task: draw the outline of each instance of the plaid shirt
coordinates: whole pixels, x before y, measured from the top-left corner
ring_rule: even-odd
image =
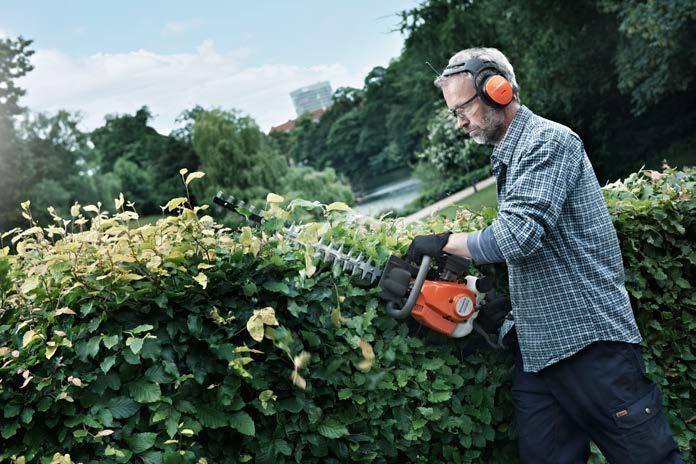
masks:
[[[510,294],[514,319],[525,371],[536,372],[575,353],[592,342],[601,340],[637,343],[641,340],[626,290],[623,264],[617,236],[592,167],[579,137],[568,128],[538,116],[523,105],[516,114],[503,139],[495,148],[491,157],[493,172],[497,180],[498,216],[491,226],[496,242],[508,265]],[[511,328],[513,321],[506,321],[501,330],[501,339]]]

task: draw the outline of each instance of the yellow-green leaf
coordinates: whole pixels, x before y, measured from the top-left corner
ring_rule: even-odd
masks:
[[[305,262],[305,273],[307,277],[312,277],[316,271],[316,267],[313,261],[313,248],[307,247],[304,254]]]
[[[185,184],[188,185],[192,180],[204,177],[205,173],[204,172],[196,171],[188,175],[185,181]]]
[[[372,346],[367,342],[363,340],[359,342],[363,357],[363,360],[359,362],[357,367],[361,370],[365,371],[369,370],[372,366],[374,362],[375,356]]]
[[[188,200],[184,197],[179,197],[171,199],[167,204],[163,207],[169,211],[172,211],[180,206],[186,202]]]
[[[118,211],[123,205],[125,200],[124,199],[123,193],[120,193],[118,198],[114,200],[115,202],[115,207]]]
[[[53,342],[48,342],[45,351],[45,355],[46,359],[51,359],[51,358],[55,353],[57,351],[58,345],[57,345]],[[52,346],[48,344],[53,343]]]
[[[296,370],[300,370],[305,367],[310,360],[311,358],[311,354],[305,351],[304,351],[299,355],[294,357],[294,366]]]
[[[31,276],[26,279],[23,283],[21,287],[21,289],[22,293],[26,294],[33,290],[37,288],[40,284],[39,278],[36,276]]]
[[[76,202],[75,204],[71,206],[70,213],[72,217],[76,217],[79,216],[80,212],[80,208],[81,208],[80,204]]]
[[[66,314],[70,315],[74,315],[77,313],[71,309],[67,307],[63,307],[56,310],[55,314],[56,316]]]
[[[203,273],[199,273],[198,275],[193,278],[193,279],[201,285],[201,287],[205,289],[207,287],[208,281],[207,276]]]
[[[40,336],[36,334],[36,332],[35,331],[31,329],[24,333],[22,341],[22,348],[26,347],[28,345],[35,340],[40,338]]]
[[[297,371],[293,371],[291,375],[291,379],[294,385],[303,390],[307,389],[306,388],[306,381]]]
[[[262,309],[254,310],[252,315],[247,322],[247,329],[254,340],[259,341],[263,340],[264,330],[264,324],[277,326],[278,322],[276,319],[274,309],[270,307],[267,307]]]
[[[179,172],[182,176],[186,174],[188,171],[188,169],[186,168],[181,168]]]
[[[352,208],[351,208],[346,204],[342,202],[334,202],[327,206],[327,210],[328,212],[333,211],[352,211]]]
[[[281,203],[285,200],[284,199],[283,197],[274,193],[268,193],[266,200],[269,203]]]

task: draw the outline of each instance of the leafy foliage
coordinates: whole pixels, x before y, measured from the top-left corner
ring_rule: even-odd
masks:
[[[506,353],[490,352],[474,335],[459,341],[444,339],[384,315],[373,288],[360,286],[332,268],[311,263],[312,246],[320,237],[341,242],[383,263],[391,252],[402,253],[415,233],[481,229],[495,214],[460,211],[456,220],[436,219],[417,225],[355,216],[300,199],[283,209],[272,194],[266,213],[269,220],[258,228],[227,229],[206,215],[206,207],[184,208],[185,199],[169,202],[180,214],[138,228],[137,215],[117,199],[118,213],[111,217],[92,205],[72,208],[70,222],[56,217],[54,225],[14,232],[15,255],[4,249],[0,261],[0,400],[3,405],[0,458],[18,462],[260,462],[516,462],[510,391],[511,360]],[[694,196],[695,170],[642,172],[604,189],[624,251],[628,284],[644,337],[648,372],[663,388],[669,418],[687,461],[696,438],[690,395],[696,384],[696,306],[692,285],[696,268]],[[291,246],[279,231],[282,224],[318,207],[326,222],[308,224],[301,236],[307,248]]]

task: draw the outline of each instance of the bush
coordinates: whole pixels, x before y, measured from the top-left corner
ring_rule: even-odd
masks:
[[[141,227],[131,226],[137,215],[122,209],[111,218],[94,207],[73,208],[70,225],[57,219],[54,227],[33,227],[14,236],[15,255],[5,248],[0,259],[0,395],[2,404],[0,461],[25,462],[267,463],[298,462],[517,462],[509,384],[512,362],[507,353],[487,351],[476,335],[456,340],[416,337],[407,324],[385,316],[373,288],[358,286],[345,275],[311,261],[312,243],[323,237],[352,246],[382,265],[390,252],[403,253],[413,235],[429,232],[479,229],[493,217],[461,211],[456,220],[432,218],[423,224],[406,226],[397,221],[355,217],[323,208],[326,222],[307,225],[301,237],[308,248],[293,247],[278,231],[281,223],[297,216],[308,202],[294,201],[286,210],[271,202],[264,226],[231,230],[217,224],[198,207]],[[689,396],[695,385],[696,304],[690,282],[694,282],[694,172],[667,171],[651,180],[640,173],[605,190],[622,241],[629,285],[643,335],[649,374],[662,385],[671,422],[687,462],[694,442],[694,406]]]

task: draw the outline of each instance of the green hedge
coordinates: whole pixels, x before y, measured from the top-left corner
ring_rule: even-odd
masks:
[[[353,246],[382,264],[391,251],[403,253],[413,235],[430,231],[478,229],[492,220],[494,211],[474,214],[464,211],[454,220],[432,218],[429,223],[405,227],[400,221],[357,218],[340,212],[341,205],[326,206],[299,200],[282,209],[270,202],[267,221],[262,228],[230,230],[216,223],[204,208],[184,209],[180,198],[168,205],[181,213],[138,228],[136,214],[122,209],[111,217],[93,206],[73,207],[71,222],[55,217],[55,225],[13,232],[13,254],[6,246],[0,258],[0,436],[0,462],[280,463],[285,462],[517,462],[509,389],[512,364],[507,353],[490,352],[475,335],[458,341],[423,335],[414,325],[387,318],[372,288],[359,286],[337,271],[311,261],[312,245],[321,236]],[[653,181],[640,173],[605,190],[621,238],[630,289],[646,341],[646,358],[650,374],[663,386],[669,417],[688,461],[695,438],[693,399],[695,379],[696,306],[691,286],[696,262],[693,187],[696,173],[667,171]],[[309,225],[301,236],[308,248],[294,248],[277,232],[279,225],[309,209],[324,211],[326,223]]]

